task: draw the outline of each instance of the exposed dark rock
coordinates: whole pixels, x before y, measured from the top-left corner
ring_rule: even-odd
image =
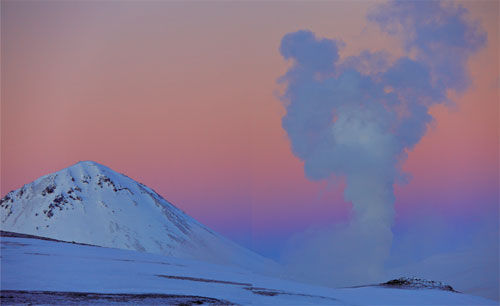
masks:
[[[5,197],[0,200],[0,207],[4,207],[6,208],[8,207],[8,203],[13,203],[14,201],[12,197],[13,195],[13,191],[10,191]]]
[[[414,278],[404,277],[399,278],[391,280],[387,282],[380,284],[381,286],[397,288],[416,289],[436,289],[448,291],[457,292],[453,287],[449,285],[442,282],[422,279],[413,277]]]
[[[47,196],[45,195],[50,194],[54,192],[56,188],[56,185],[52,184],[50,185],[48,185],[42,192],[42,196]]]

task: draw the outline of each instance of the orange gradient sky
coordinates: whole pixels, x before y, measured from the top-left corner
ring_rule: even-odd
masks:
[[[364,49],[386,50],[398,56],[404,52],[399,41],[382,33],[365,19],[366,11],[378,2],[155,2],[60,2],[2,1],[1,14],[2,75],[1,114],[1,196],[43,175],[59,170],[82,160],[94,160],[146,184],[195,218],[241,243],[265,253],[293,233],[314,225],[346,220],[351,206],[342,200],[342,187],[310,182],[304,178],[302,162],[291,153],[287,137],[281,126],[284,108],[276,97],[280,89],[275,80],[286,71],[287,65],[277,50],[281,39],[286,33],[308,28],[321,37],[342,39],[346,43],[341,56],[353,55]],[[469,63],[473,84],[451,109],[441,106],[433,107],[434,125],[410,155],[404,167],[413,177],[408,184],[397,187],[397,219],[403,220],[415,212],[437,208],[436,214],[477,215],[498,213],[498,105],[499,99],[498,1],[463,2],[474,18],[479,19],[488,34],[488,46],[476,54]]]

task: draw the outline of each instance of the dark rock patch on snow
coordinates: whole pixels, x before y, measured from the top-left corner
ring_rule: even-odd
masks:
[[[457,292],[453,287],[449,285],[442,282],[422,279],[420,278],[414,278],[403,277],[391,280],[387,282],[380,284],[380,286],[395,288],[412,289],[437,289],[446,291]]]
[[[42,196],[47,196],[45,195],[50,194],[54,192],[56,188],[56,185],[52,184],[48,185],[42,192]]]

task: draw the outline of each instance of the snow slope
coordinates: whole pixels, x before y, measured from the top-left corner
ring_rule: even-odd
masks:
[[[46,175],[19,189],[8,193],[0,202],[0,217],[2,230],[52,238],[65,241],[72,241],[107,247],[135,250],[172,256],[202,260],[218,263],[241,265],[259,270],[269,270],[273,262],[239,246],[209,229],[187,215],[146,186],[95,162],[84,161],[52,174]]]
[[[1,263],[1,303],[6,305],[15,302],[14,298],[27,298],[24,302],[65,303],[76,298],[80,304],[102,303],[107,304],[116,300],[122,303],[151,304],[211,303],[216,304],[227,303],[265,305],[440,305],[496,305],[494,301],[464,294],[436,289],[396,289],[374,286],[355,288],[335,289],[309,285],[263,276],[238,267],[224,266],[204,262],[133,251],[90,246],[28,238],[1,237],[2,254]],[[36,291],[49,291],[42,294]]]

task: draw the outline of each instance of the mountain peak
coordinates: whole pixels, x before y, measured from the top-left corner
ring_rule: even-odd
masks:
[[[111,171],[115,173],[117,173],[117,172],[106,166],[102,164],[89,160],[85,160],[87,161],[80,161],[66,168],[61,170],[61,171],[68,170],[80,169],[84,170],[93,169],[94,171],[98,170],[99,172],[106,171]]]
[[[107,183],[114,184],[114,181],[120,181],[124,180],[132,184],[137,183],[125,175],[118,172],[104,165],[90,160],[85,161],[80,161],[66,168],[48,175],[44,176],[37,180],[46,179],[49,177],[62,181],[62,183],[67,184],[69,183],[81,187],[81,183],[86,184],[95,179],[98,185],[102,185],[102,180],[105,180]]]
[[[80,161],[73,165],[74,166],[82,166],[86,167],[91,166],[103,166],[103,165],[91,160],[87,160],[83,161]]]

